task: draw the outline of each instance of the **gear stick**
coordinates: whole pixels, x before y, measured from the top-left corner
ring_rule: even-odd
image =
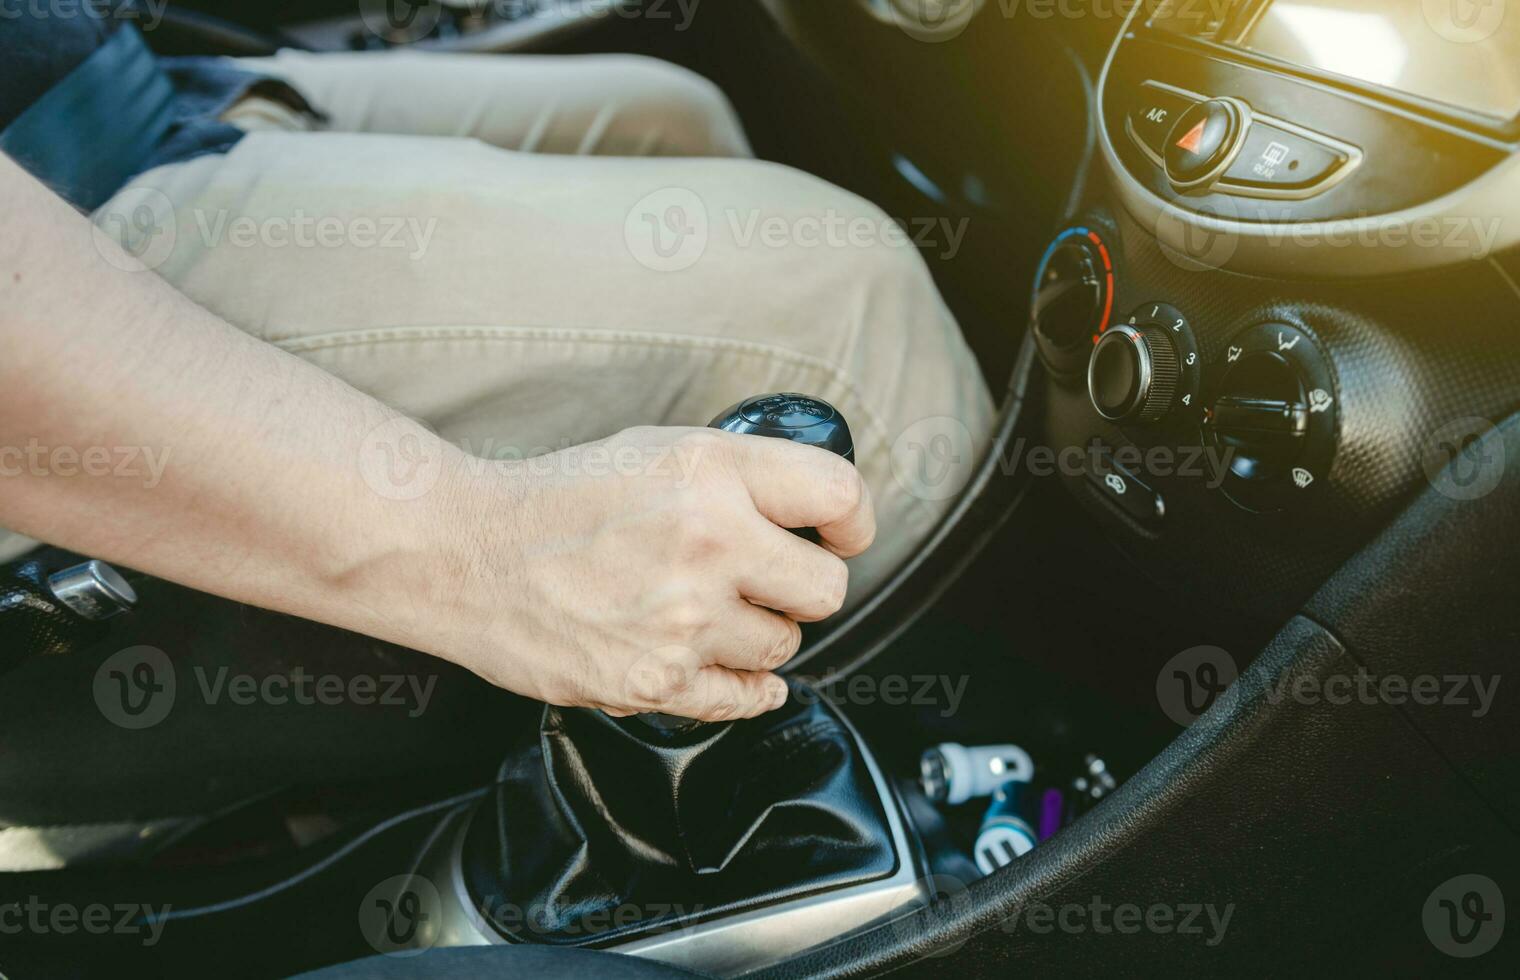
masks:
[[[730,432],[786,439],[829,450],[854,463],[853,440],[846,420],[833,406],[821,399],[797,393],[777,393],[751,397],[735,404],[714,418],[707,427]],[[665,713],[646,713],[637,716],[638,720],[658,732],[672,736],[691,732],[704,723],[699,721]],[[793,532],[816,542],[818,536],[810,527]]]
[[[854,448],[849,428],[843,416],[828,403],[814,397],[793,393],[781,393],[753,397],[736,404],[713,419],[709,427],[736,433],[782,438],[827,449],[854,463]]]
[[[477,906],[530,910],[527,923],[494,923],[507,938],[518,941],[576,945],[612,940],[798,896],[887,877],[898,862],[882,801],[854,738],[834,707],[797,685],[783,707],[748,721],[710,724],[655,713],[617,720],[597,711],[546,706],[539,728],[515,747],[501,765],[494,796],[472,820],[462,852],[464,878]],[[788,393],[747,398],[715,418],[711,427],[819,445],[854,461],[848,424],[833,407],[818,398]]]

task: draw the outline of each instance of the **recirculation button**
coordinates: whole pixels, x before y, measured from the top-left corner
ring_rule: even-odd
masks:
[[[1087,472],[1088,481],[1103,497],[1139,523],[1151,526],[1158,524],[1165,515],[1164,501],[1158,493],[1129,470],[1116,462],[1110,450],[1104,449]]]

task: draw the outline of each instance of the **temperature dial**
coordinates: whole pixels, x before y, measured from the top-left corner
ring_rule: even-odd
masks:
[[[1051,244],[1040,261],[1031,303],[1031,312],[1035,339],[1046,364],[1058,375],[1080,377],[1092,345],[1112,314],[1114,283],[1113,263],[1106,247],[1097,233],[1082,225],[1065,230]]]

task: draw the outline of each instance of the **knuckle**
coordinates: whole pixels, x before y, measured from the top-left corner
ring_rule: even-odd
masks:
[[[869,549],[874,543],[877,532],[877,525],[873,515],[867,523],[863,531],[863,536],[859,546],[861,551]]]
[[[653,430],[653,426],[637,425],[623,428],[614,435],[611,441],[628,442],[637,443],[646,439]]]
[[[851,513],[861,505],[864,495],[864,484],[858,470],[852,465],[842,460],[831,463],[824,476],[823,491],[827,504],[841,516]]]
[[[671,531],[674,546],[678,557],[690,561],[709,558],[721,551],[725,545],[726,536],[720,522],[705,505],[698,501],[693,500],[689,503],[679,506]]]
[[[559,677],[547,681],[540,685],[538,696],[546,703],[562,707],[575,707],[587,705],[590,701],[584,685],[571,677]]]
[[[819,601],[827,616],[839,611],[843,606],[848,592],[849,570],[845,562],[837,558],[829,563],[828,570],[824,575],[819,585]]]
[[[717,696],[709,702],[704,711],[705,720],[722,722],[736,720],[743,715],[742,707],[737,698],[730,694],[725,693]]]
[[[693,597],[684,597],[672,602],[664,608],[661,614],[661,620],[666,631],[678,638],[685,639],[703,630],[709,623],[710,613],[706,605]]]
[[[635,704],[649,707],[662,706],[678,698],[691,687],[691,676],[677,661],[662,657],[647,657],[640,661],[629,674],[627,689],[628,699]]]
[[[764,670],[775,670],[786,664],[795,654],[800,647],[801,637],[801,629],[797,623],[788,619],[784,636],[768,653],[761,661]]]
[[[652,426],[634,426],[622,430],[608,441],[619,446],[649,447],[659,444],[663,438],[659,428]]]
[[[681,434],[675,441],[675,449],[687,457],[697,466],[704,466],[721,455],[728,448],[728,440],[716,430],[706,429],[692,429]]]

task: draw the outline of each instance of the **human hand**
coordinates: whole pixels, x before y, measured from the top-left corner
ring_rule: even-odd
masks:
[[[775,673],[801,646],[800,622],[820,621],[840,609],[849,580],[844,559],[866,550],[875,535],[875,522],[867,488],[852,464],[825,450],[779,440],[704,429],[636,427],[602,441],[512,464],[500,483],[466,482],[455,495],[476,518],[460,531],[480,542],[443,625],[420,645],[508,689],[559,705],[596,707],[616,716],[655,710],[710,722],[751,717],[784,704],[787,687]],[[783,529],[817,527],[821,546]]]

